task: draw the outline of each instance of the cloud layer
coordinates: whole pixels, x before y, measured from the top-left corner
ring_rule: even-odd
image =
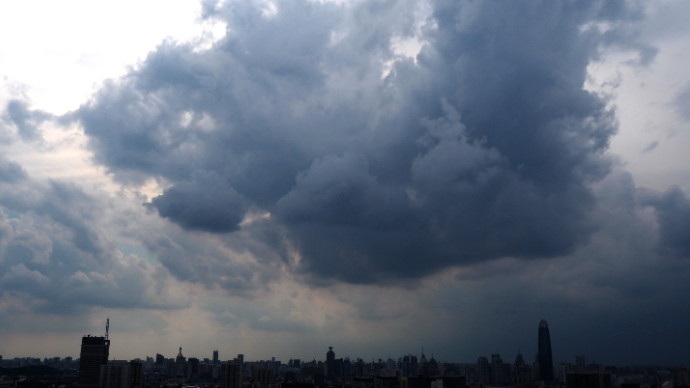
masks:
[[[598,1],[517,3],[494,1],[359,1],[342,4],[296,0],[276,2],[203,2],[202,20],[225,23],[226,35],[209,47],[167,39],[121,77],[107,81],[78,109],[58,118],[19,99],[8,101],[1,119],[3,142],[49,148],[56,146],[42,132],[45,125],[80,126],[94,161],[116,182],[118,190],[88,187],[68,180],[35,180],[19,162],[0,157],[0,309],[7,325],[18,328],[33,314],[77,314],[110,309],[141,312],[155,326],[167,311],[175,311],[181,322],[166,321],[180,339],[188,326],[200,325],[200,331],[235,330],[256,342],[242,343],[268,350],[279,335],[290,345],[308,338],[334,339],[350,352],[372,352],[384,345],[402,353],[426,342],[450,358],[469,356],[455,346],[465,342],[469,351],[529,349],[524,340],[542,318],[547,317],[563,360],[611,338],[611,349],[633,349],[642,332],[655,332],[662,343],[690,320],[684,312],[665,326],[646,318],[670,309],[688,290],[682,279],[690,270],[690,200],[679,187],[661,191],[639,188],[608,149],[619,128],[612,96],[586,89],[591,65],[615,49],[634,57],[625,63],[643,72],[659,52],[639,37],[637,26],[646,14],[636,2]],[[641,325],[614,338],[590,323],[605,319],[611,324],[637,320]],[[683,117],[688,92],[679,93],[674,106]],[[404,347],[390,332],[416,333]],[[602,357],[622,360],[613,350],[598,350]],[[142,194],[153,181],[161,188],[153,195]],[[683,349],[667,351],[668,360],[677,360]],[[198,333],[201,342],[216,343]]]
[[[612,10],[604,3],[510,5],[495,3],[432,2],[432,13],[420,16],[415,2],[386,2],[341,6],[301,1],[285,1],[274,14],[252,3],[231,3],[206,7],[206,16],[227,22],[227,36],[205,52],[187,44],[165,42],[125,78],[107,85],[73,115],[89,137],[96,159],[122,181],[138,182],[151,177],[169,181],[173,185],[147,205],[186,229],[225,233],[237,230],[248,208],[270,213],[272,221],[283,228],[302,256],[304,270],[317,276],[358,283],[400,278],[416,278],[446,267],[502,257],[547,258],[570,253],[596,229],[588,217],[596,202],[588,185],[605,177],[611,165],[604,153],[617,125],[603,98],[583,89],[587,65],[603,44],[624,40],[620,35],[588,27],[595,23],[622,23],[632,12],[624,6]],[[416,58],[396,57],[390,42],[414,36],[425,42]],[[394,61],[384,77],[386,61]]]

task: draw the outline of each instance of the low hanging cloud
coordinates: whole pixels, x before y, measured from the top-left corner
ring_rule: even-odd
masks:
[[[227,22],[227,35],[205,51],[171,41],[164,42],[127,75],[102,87],[89,102],[69,116],[82,124],[97,162],[108,168],[116,179],[135,184],[151,177],[169,180],[173,185],[146,205],[188,230],[235,234],[248,210],[271,213],[271,221],[300,253],[303,273],[357,283],[423,276],[449,266],[466,265],[500,257],[547,258],[565,255],[587,241],[597,226],[590,216],[597,202],[589,186],[608,175],[612,163],[605,153],[618,124],[605,99],[583,88],[588,65],[604,44],[644,49],[627,27],[639,16],[635,8],[621,3],[617,8],[605,2],[518,4],[499,2],[431,1],[429,14],[419,16],[417,1],[339,4],[291,0],[278,3],[272,13],[251,2],[205,4],[205,17]],[[398,57],[391,47],[392,40],[412,37],[425,42],[415,59]],[[275,250],[286,252],[285,240],[273,240]],[[604,22],[615,30],[592,28]],[[386,61],[395,61],[386,74]]]

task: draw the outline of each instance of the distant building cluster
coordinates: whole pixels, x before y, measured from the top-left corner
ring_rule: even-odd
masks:
[[[453,363],[437,361],[433,355],[428,359],[423,349],[420,356],[409,354],[394,359],[365,361],[359,358],[337,357],[333,347],[329,347],[324,360],[305,361],[295,358],[284,362],[275,359],[246,362],[242,353],[226,361],[221,361],[218,350],[214,350],[211,358],[184,357],[181,347],[175,358],[167,358],[160,354],[141,360],[109,360],[110,341],[107,327],[105,336],[83,336],[80,357],[76,360],[57,357],[43,360],[31,358],[4,360],[0,357],[0,387],[53,388],[150,388],[159,387],[184,388],[415,388],[553,387],[574,388],[690,388],[690,381],[687,367],[634,366],[621,368],[594,363],[587,364],[584,355],[576,355],[573,363],[553,364],[550,335],[547,321],[541,320],[538,330],[538,350],[533,363],[528,363],[519,351],[513,363],[505,362],[499,354],[478,357],[475,363]],[[16,372],[21,371],[34,377],[22,380]]]

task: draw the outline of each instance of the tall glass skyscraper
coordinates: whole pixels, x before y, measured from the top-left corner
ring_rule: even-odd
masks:
[[[553,381],[553,364],[551,343],[549,329],[546,320],[542,319],[539,324],[538,337],[538,361],[540,374],[543,381],[548,382]]]

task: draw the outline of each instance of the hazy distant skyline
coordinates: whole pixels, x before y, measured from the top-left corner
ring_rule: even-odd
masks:
[[[6,356],[78,356],[81,335],[101,333],[110,315],[113,358],[175,355],[180,345],[188,356],[210,357],[214,348],[224,357],[243,352],[247,359],[322,359],[330,345],[339,357],[384,358],[426,350],[440,360],[469,362],[496,352],[511,363],[520,349],[528,363],[536,353],[539,320],[548,320],[555,363],[574,362],[575,353],[604,364],[688,364],[690,313],[686,312],[690,266],[690,53],[689,2],[606,1],[524,2],[433,0],[222,0],[167,2],[11,2],[0,4],[0,354]]]

